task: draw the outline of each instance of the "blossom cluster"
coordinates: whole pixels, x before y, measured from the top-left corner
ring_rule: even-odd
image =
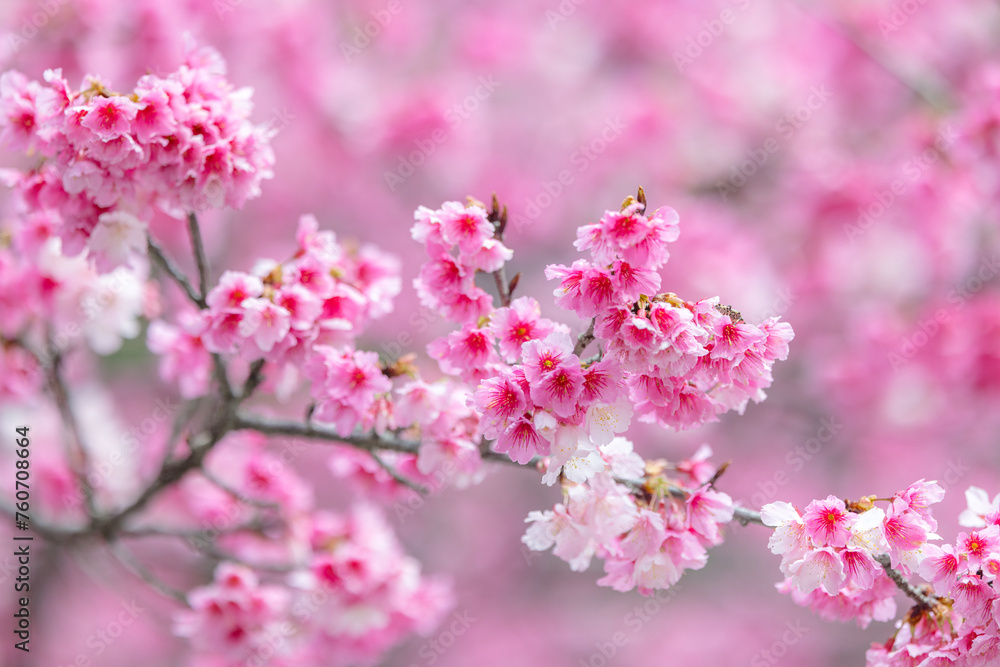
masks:
[[[625,437],[635,409],[641,417],[683,429],[705,422],[719,412],[763,395],[773,361],[785,357],[792,330],[774,318],[756,328],[710,299],[688,304],[671,294],[648,296],[659,289],[658,269],[667,258],[666,244],[676,238],[676,220],[662,208],[647,218],[637,202],[581,230],[578,248],[591,250],[597,265],[578,261],[570,271],[581,271],[579,294],[572,296],[568,272],[556,292],[556,304],[594,318],[593,330],[573,340],[569,327],[542,316],[542,304],[529,296],[512,297],[501,270],[512,254],[501,241],[505,217],[471,199],[468,205],[447,201],[439,210],[417,209],[412,233],[430,255],[415,283],[422,302],[458,326],[427,345],[444,378],[428,382],[408,356],[391,363],[356,345],[367,322],[388,313],[399,286],[397,263],[368,247],[351,254],[308,215],[300,221],[295,254],[287,261],[259,260],[250,272],[226,271],[206,296],[203,310],[180,312],[175,325],[157,320],[150,328],[149,347],[162,356],[161,375],[191,397],[206,392],[212,372],[211,353],[304,376],[313,402],[307,418],[348,442],[360,437],[398,450],[377,455],[336,448],[330,459],[330,471],[383,501],[401,499],[402,477],[426,487],[461,486],[481,480],[485,440],[516,463],[538,462],[544,484],[560,483],[565,498],[551,510],[531,513],[524,542],[531,550],[551,549],[575,570],[585,569],[596,555],[605,562],[601,585],[648,594],[674,585],[685,570],[704,567],[708,548],[722,543],[722,526],[734,519],[733,499],[713,487],[720,469],[710,463],[707,445],[686,462],[644,461]],[[365,636],[394,616],[357,596],[388,594],[382,575],[409,582],[408,569],[354,559],[351,547],[340,560],[339,522],[316,524],[310,565],[290,579],[291,585],[328,592],[320,615],[342,649],[346,637]],[[475,282],[476,273],[494,273],[501,288],[499,307]],[[284,490],[279,498],[292,497],[289,485],[260,472],[251,473],[260,488]],[[687,395],[710,395],[711,411],[691,411]],[[238,542],[229,546],[251,556],[263,546]],[[609,301],[586,307],[607,283]],[[583,353],[595,338],[600,348],[595,356],[584,358]],[[264,634],[266,622],[246,622]],[[615,312],[628,314],[614,327]]]
[[[472,400],[482,415],[482,432],[485,438],[496,440],[495,449],[519,463],[528,463],[535,455],[553,455],[550,471],[557,473],[562,465],[574,460],[594,456],[597,446],[609,444],[615,433],[624,433],[630,422],[632,408],[622,400],[620,367],[613,359],[606,359],[585,365],[573,351],[573,343],[566,332],[556,331],[541,340],[529,340],[522,345],[522,364],[496,371],[496,376],[480,383]]]
[[[555,292],[557,305],[594,321],[594,335],[604,344],[606,357],[617,359],[625,372],[628,396],[640,421],[653,422],[667,428],[688,429],[716,419],[718,414],[733,409],[742,413],[749,400],[761,401],[772,381],[771,368],[775,360],[786,359],[793,333],[790,326],[773,316],[759,326],[745,322],[737,311],[719,305],[718,297],[688,302],[671,293],[659,294],[660,277],[656,271],[669,259],[667,244],[679,238],[678,216],[674,210],[664,206],[645,216],[645,201],[627,201],[620,212],[607,211],[599,222],[579,228],[576,248],[591,252],[591,260],[578,260],[570,266],[549,265],[545,275],[560,282]]]
[[[44,158],[37,167],[25,172],[5,171],[3,180],[14,189],[24,226],[56,233],[62,240],[65,253],[77,254],[87,247],[98,269],[104,272],[145,252],[145,224],[153,205],[178,217],[190,212],[225,206],[239,208],[249,199],[259,196],[261,179],[271,178],[274,158],[269,142],[271,129],[251,123],[250,89],[234,90],[225,78],[225,63],[213,49],[189,49],[182,67],[165,77],[147,73],[130,93],[115,93],[99,78],[89,77],[81,89],[73,89],[59,70],[46,70],[43,82],[31,81],[14,70],[0,76],[0,136],[11,148]]]
[[[531,512],[526,520],[530,525],[522,539],[529,549],[537,551],[550,549],[576,571],[586,570],[594,556],[604,559],[605,576],[596,583],[622,591],[637,589],[646,596],[676,584],[686,569],[702,569],[707,561],[707,548],[722,543],[721,526],[733,520],[734,504],[729,496],[711,487],[718,470],[707,460],[712,451],[705,445],[690,459],[669,467],[665,462],[645,462],[633,451],[632,442],[616,437],[610,444],[598,449],[608,469],[587,475],[585,482],[564,484],[565,499],[551,510]],[[667,472],[677,473],[669,478]]]
[[[155,314],[158,309],[157,299],[146,283],[147,266],[141,261],[130,267],[122,266],[100,275],[85,257],[67,257],[61,251],[61,241],[56,238],[33,239],[15,232],[10,238],[0,238],[0,334],[5,340],[31,344],[39,354],[62,353],[73,347],[85,346],[99,355],[111,354],[120,348],[123,340],[136,337],[141,331],[140,318]],[[21,346],[4,344],[0,356],[0,396],[27,398],[36,392],[40,375],[38,364]]]
[[[308,519],[304,560],[275,583],[262,584],[251,567],[225,561],[216,568],[214,582],[189,593],[190,610],[179,612],[175,620],[175,632],[190,639],[196,650],[234,664],[287,665],[346,665],[373,662],[391,646],[410,633],[427,633],[452,606],[451,590],[443,581],[422,576],[417,562],[403,552],[382,514],[370,506],[358,505],[347,515],[317,512]]]
[[[781,501],[765,505],[761,510],[762,521],[775,529],[769,540],[769,550],[782,557],[781,570],[786,578],[777,588],[790,595],[798,604],[812,608],[825,618],[836,620],[854,620],[864,628],[872,619],[884,621],[892,619],[897,611],[894,600],[895,586],[876,559],[888,554],[891,566],[907,576],[915,571],[928,540],[935,539],[937,524],[928,507],[943,500],[944,491],[938,483],[921,480],[891,498],[887,511],[874,506],[874,496],[849,504],[834,496],[810,502],[801,513],[789,503]]]
[[[639,419],[678,429],[690,428],[715,419],[717,414],[732,408],[742,410],[750,399],[760,401],[770,383],[773,361],[787,357],[792,328],[772,317],[759,327],[746,323],[733,310],[719,307],[718,298],[686,303],[672,294],[654,295],[661,283],[657,270],[668,258],[667,244],[678,237],[676,213],[665,207],[644,216],[645,202],[627,202],[620,212],[607,211],[598,223],[579,228],[577,248],[591,251],[593,261],[579,260],[570,267],[550,265],[545,274],[561,281],[555,292],[556,304],[593,320],[593,334],[604,350],[595,358],[579,358],[587,343],[578,349],[564,327],[541,317],[537,303],[525,297],[432,344],[428,351],[448,370],[479,383],[474,400],[483,417],[483,436],[496,441],[496,448],[521,464],[551,453],[556,462],[595,455],[595,449],[628,428],[634,411]]]
[[[929,584],[926,588],[942,601],[935,609],[917,609],[900,627],[896,635],[884,644],[874,644],[867,654],[867,664],[871,667],[935,666],[940,665],[973,666],[997,664],[1000,659],[1000,591],[995,590],[1000,572],[1000,495],[990,501],[985,491],[971,486],[966,492],[968,507],[959,518],[960,523],[972,530],[959,534],[954,544],[928,544],[923,547],[918,573]]]
[[[883,568],[884,559],[903,578],[918,576],[926,583],[911,588],[923,596],[902,622],[897,622],[898,631],[886,644],[874,644],[867,654],[868,667],[927,667],[992,665],[1000,658],[1000,594],[994,588],[1000,573],[1000,495],[991,501],[984,490],[971,486],[966,492],[968,507],[959,518],[961,524],[973,530],[960,533],[955,543],[938,545],[937,524],[929,508],[943,499],[945,490],[935,482],[919,481],[890,498],[887,511],[874,506],[874,495],[849,504],[833,496],[811,502],[801,513],[787,502],[766,504],[761,511],[762,521],[775,529],[768,543],[772,552],[782,556],[781,570],[787,577],[777,587],[800,604],[811,607],[826,619],[855,620],[863,627],[873,620],[891,620],[895,615],[895,585]]]
[[[365,413],[375,400],[365,379],[381,374],[373,365],[374,354],[360,355],[349,368],[324,368],[322,360],[339,348],[349,345],[371,320],[391,312],[392,300],[400,291],[399,260],[367,244],[355,252],[348,252],[331,231],[318,231],[318,222],[311,216],[302,216],[297,233],[298,249],[289,261],[259,260],[251,272],[226,271],[206,297],[207,309],[181,317],[177,325],[160,321],[152,323],[149,339],[150,350],[163,356],[159,369],[164,380],[178,382],[185,398],[202,394],[207,388],[211,364],[209,353],[234,354],[246,361],[264,360],[279,367],[300,368],[311,378],[330,373],[344,381],[324,383],[323,413],[333,415],[338,406],[349,405],[359,414]],[[363,421],[358,415],[353,422]]]
[[[701,568],[707,560],[706,548],[722,542],[719,526],[733,519],[733,500],[708,484],[714,472],[705,451],[679,468],[681,478],[669,481],[655,464],[650,471],[625,437],[635,411],[641,419],[680,429],[698,426],[724,411],[764,397],[773,361],[786,358],[792,329],[773,317],[759,327],[745,323],[734,310],[720,307],[718,298],[689,303],[671,294],[658,294],[661,279],[657,271],[669,258],[667,245],[678,238],[678,215],[666,206],[646,215],[645,195],[628,199],[619,212],[607,211],[599,222],[579,228],[576,248],[590,251],[593,260],[547,267],[546,276],[561,280],[555,293],[555,305],[592,320],[591,329],[574,340],[567,326],[544,317],[538,300],[504,294],[502,267],[510,256],[501,242],[505,217],[471,199],[467,206],[447,201],[440,210],[418,209],[411,234],[426,247],[430,260],[423,265],[415,284],[423,303],[460,326],[429,344],[427,350],[442,371],[472,385],[469,403],[479,417],[478,434],[517,464],[540,463],[545,484],[561,483],[565,501],[544,512],[531,512],[524,542],[531,550],[551,549],[575,570],[584,570],[595,555],[605,560],[606,575],[599,583],[623,590],[638,588],[645,593],[675,584],[685,569]],[[477,272],[495,273],[502,299],[498,308],[473,281]],[[585,359],[583,353],[595,338],[601,350]]]
[[[178,635],[188,638],[195,650],[216,655],[231,663],[245,662],[270,647],[271,642],[282,643],[282,619],[289,611],[292,596],[287,588],[274,585],[262,585],[253,571],[244,566],[224,561],[216,568],[213,584],[192,590],[188,596],[190,611],[181,612],[175,620],[174,630]]]
[[[414,213],[415,222],[411,229],[413,239],[423,244],[430,259],[423,264],[414,285],[422,305],[441,314],[445,319],[461,324],[475,323],[492,311],[492,297],[475,283],[475,276],[478,271],[490,273],[497,271],[514,255],[497,237],[498,231],[482,204],[471,200],[468,206],[456,201],[448,201],[435,211],[421,205]]]

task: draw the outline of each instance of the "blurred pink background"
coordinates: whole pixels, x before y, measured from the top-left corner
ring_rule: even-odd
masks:
[[[277,175],[245,209],[206,216],[204,227],[213,267],[248,270],[258,256],[281,258],[292,250],[298,215],[311,212],[340,238],[375,243],[403,258],[404,290],[394,313],[367,336],[368,348],[396,357],[403,331],[424,342],[445,329],[421,314],[409,287],[423,254],[408,232],[415,206],[496,194],[511,210],[512,270],[523,271],[519,293],[537,296],[547,316],[560,319],[541,271],[546,263],[571,263],[575,231],[642,185],[652,206],[671,205],[681,214],[681,236],[664,271],[664,288],[693,300],[717,294],[754,323],[779,314],[796,328],[789,361],[777,365],[769,400],[708,428],[676,435],[638,424],[629,433],[645,458],[682,459],[707,441],[720,461],[733,460],[719,487],[752,508],[777,499],[803,505],[815,497],[887,496],[920,478],[937,479],[949,494],[936,513],[944,540],[954,540],[967,485],[1000,492],[1000,252],[997,199],[1000,182],[1000,7],[984,0],[937,3],[838,0],[770,2],[747,0],[600,3],[594,0],[484,2],[191,0],[168,3],[151,0],[7,1],[0,8],[2,65],[38,79],[46,68],[61,67],[72,82],[92,72],[127,90],[144,71],[170,72],[180,59],[185,33],[223,52],[234,85],[254,87],[255,120],[274,123]],[[779,559],[766,551],[767,529],[733,527],[704,570],[686,574],[680,585],[656,600],[595,587],[600,567],[576,574],[550,554],[525,554],[520,541],[527,512],[552,506],[559,494],[528,471],[497,465],[481,486],[438,494],[411,513],[386,510],[403,543],[428,572],[454,576],[460,622],[449,619],[428,638],[412,638],[386,657],[384,665],[810,665],[862,665],[866,647],[893,634],[890,623],[858,628],[822,621],[775,591]],[[37,560],[32,665],[169,666],[190,664],[184,643],[170,635],[172,605],[94,552]],[[169,390],[157,381],[154,360],[140,341],[99,362],[100,378],[117,411],[114,429],[138,423]],[[315,484],[321,503],[343,508],[347,493],[325,467],[330,451],[317,444],[295,463]],[[111,642],[97,638],[132,599],[145,610]],[[179,257],[187,246],[183,229],[165,217],[153,227]],[[161,566],[187,554],[152,541],[139,555]],[[11,567],[0,557],[0,586],[10,586]],[[3,165],[21,164],[5,152]]]

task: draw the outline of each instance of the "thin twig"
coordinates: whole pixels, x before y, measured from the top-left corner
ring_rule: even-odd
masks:
[[[743,526],[752,523],[763,526],[767,526],[763,522],[760,513],[749,509],[738,506],[734,508],[734,519]]]
[[[264,380],[263,369],[265,363],[265,359],[260,359],[252,364],[240,396],[242,401],[248,399]]]
[[[200,470],[200,474],[217,487],[228,494],[236,500],[250,505],[264,509],[280,509],[281,505],[277,503],[251,498],[232,487],[228,484],[217,477],[204,467]]]
[[[158,537],[171,537],[191,539],[199,539],[209,540],[219,536],[247,532],[259,533],[269,528],[265,522],[257,520],[252,521],[229,528],[221,529],[186,529],[151,526],[123,529],[117,534],[122,537],[133,538]]]
[[[201,406],[202,398],[187,401],[178,412],[171,427],[171,432],[167,442],[163,458],[164,463],[168,462],[173,456],[176,450],[176,446],[180,439],[180,435],[184,428],[190,421]]]
[[[178,461],[172,462],[164,461],[156,478],[126,507],[111,515],[94,520],[91,524],[90,531],[102,535],[110,539],[123,525],[126,519],[146,507],[149,502],[160,493],[184,477],[188,472],[201,467],[206,455],[229,429],[218,427],[217,432],[209,436],[209,440],[201,446],[193,446],[187,456]]]
[[[153,258],[154,262],[178,284],[186,294],[190,300],[203,309],[207,306],[203,297],[197,293],[187,277],[151,237],[147,237],[149,255]]]
[[[48,384],[63,421],[68,431],[66,439],[67,459],[83,497],[85,507],[89,517],[96,516],[94,497],[94,491],[88,479],[89,462],[78,421],[72,409],[67,388],[61,373],[62,358],[50,336],[49,339],[49,353],[51,362],[46,368]]]
[[[172,598],[185,606],[189,606],[186,594],[164,582],[153,574],[127,549],[120,543],[112,541],[109,546],[113,554],[127,569],[166,597]]]
[[[368,452],[391,451],[415,455],[419,453],[420,442],[371,434],[361,435],[341,436],[331,428],[311,422],[302,423],[291,420],[263,417],[240,412],[236,415],[233,429],[238,430],[243,429],[252,430],[268,435],[283,435],[330,442],[349,445]],[[482,459],[515,465],[519,467],[534,467],[541,461],[541,457],[535,457],[523,466],[511,460],[506,454],[490,451],[484,442],[480,449]]]
[[[230,403],[233,399],[235,395],[232,386],[229,381],[228,375],[225,363],[220,354],[212,352],[212,356],[214,376],[221,390],[223,399],[226,403]]]
[[[948,113],[954,106],[946,91],[928,81],[917,80],[906,74],[890,63],[870,45],[868,41],[861,36],[855,28],[836,16],[827,15],[821,16],[810,7],[806,7],[803,2],[793,2],[798,8],[829,27],[851,43],[886,73],[921,99],[937,113]],[[937,77],[940,82],[942,77]]]
[[[573,354],[579,356],[595,338],[594,331],[596,322],[596,318],[593,318],[588,327],[578,338],[573,350]]]
[[[272,563],[252,562],[221,550],[215,546],[206,542],[190,541],[188,544],[198,551],[211,558],[218,561],[226,561],[243,565],[254,570],[281,573],[287,573],[300,568],[293,563],[286,564]]]
[[[936,597],[926,595],[907,581],[902,574],[891,566],[891,560],[888,554],[883,554],[874,558],[883,568],[889,577],[908,597],[930,609],[935,609],[938,603]],[[750,523],[764,525],[759,512],[736,506],[734,513],[734,519],[744,526]]]
[[[187,218],[192,247],[196,262],[199,281],[199,288],[202,299],[206,299],[208,290],[209,278],[209,267],[205,252],[204,246],[197,217],[194,212],[190,212]]]
[[[368,453],[395,481],[413,490],[419,494],[425,496],[429,494],[430,490],[426,487],[407,478],[399,473],[394,467],[389,464],[374,450],[369,450]]]
[[[268,435],[283,435],[348,444],[366,451],[381,450],[413,454],[418,454],[419,442],[402,440],[374,435],[342,436],[331,428],[313,423],[306,424],[290,420],[269,418],[243,413],[237,413],[234,420],[234,430],[246,429],[252,430]]]
[[[501,266],[497,271],[493,272],[493,274],[500,302],[502,307],[509,307],[511,303],[511,295],[509,289],[509,284],[506,275],[505,266]]]

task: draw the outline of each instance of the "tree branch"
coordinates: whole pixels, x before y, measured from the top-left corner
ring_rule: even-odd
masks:
[[[181,479],[190,471],[200,468],[207,454],[228,430],[226,421],[217,425],[208,436],[208,441],[200,446],[192,446],[188,455],[179,461],[172,462],[164,461],[157,476],[150,485],[145,488],[135,500],[124,508],[111,515],[94,520],[89,531],[104,536],[110,541],[122,527],[126,519],[144,508],[158,494]]]
[[[595,338],[594,330],[596,322],[596,318],[593,318],[588,327],[578,338],[573,350],[574,355],[579,356]]]
[[[49,335],[49,347],[50,363],[45,368],[49,387],[63,421],[68,431],[66,440],[67,460],[82,494],[86,510],[89,517],[97,516],[93,495],[94,491],[88,480],[89,462],[78,422],[71,406],[68,391],[61,373],[62,357]]]
[[[241,400],[248,399],[264,380],[263,369],[265,363],[265,359],[260,359],[252,364],[247,378],[240,395]]]
[[[114,556],[130,571],[160,593],[177,601],[186,607],[189,606],[186,594],[179,590],[167,584],[157,577],[149,570],[127,549],[120,543],[112,541],[109,546]]]
[[[190,212],[187,217],[189,234],[190,234],[192,247],[195,258],[199,280],[199,289],[203,301],[207,296],[209,280],[209,267],[205,252],[197,216],[194,212]]]
[[[902,574],[891,566],[891,560],[888,554],[883,554],[875,558],[875,559],[883,568],[888,576],[896,585],[901,590],[909,597],[918,603],[925,606],[931,610],[935,609],[938,603],[936,597],[926,595],[907,581]]]
[[[762,520],[760,513],[743,507],[734,507],[734,519],[743,526],[753,523],[758,525],[765,526]]]
[[[419,443],[417,442],[381,437],[376,435],[342,436],[331,428],[311,423],[305,424],[290,420],[262,417],[239,412],[235,416],[233,430],[249,429],[268,435],[284,435],[349,444],[365,451],[382,450],[413,454],[418,454]]]
[[[147,235],[147,241],[149,254],[157,265],[179,285],[191,301],[203,309],[207,306],[203,297],[197,293],[187,277],[151,237]]]
[[[497,271],[493,272],[493,274],[500,302],[502,307],[509,307],[511,302],[511,294],[509,290],[509,285],[506,276],[505,266],[501,266]]]
[[[428,495],[430,491],[428,488],[407,478],[398,472],[395,468],[390,465],[374,450],[369,450],[368,453],[396,482],[405,486],[424,496]]]
[[[887,553],[874,558],[883,568],[888,576],[896,585],[902,591],[913,600],[929,609],[935,609],[938,604],[936,597],[927,595],[914,586],[897,570],[891,566],[891,559]],[[734,514],[734,519],[744,526],[750,523],[764,525],[759,512],[740,507],[736,507]]]

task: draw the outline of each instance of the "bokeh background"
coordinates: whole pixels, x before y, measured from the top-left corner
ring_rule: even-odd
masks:
[[[212,266],[248,270],[256,258],[290,254],[298,215],[311,212],[340,238],[376,243],[403,260],[404,290],[393,315],[366,334],[367,348],[396,357],[400,333],[425,342],[445,330],[421,312],[409,286],[424,253],[408,235],[414,207],[495,194],[511,208],[512,270],[523,272],[519,292],[539,297],[546,315],[583,329],[552,306],[542,267],[575,260],[574,231],[643,186],[652,206],[671,205],[680,213],[682,234],[664,271],[664,288],[693,300],[717,294],[753,322],[779,314],[796,328],[790,360],[778,364],[768,401],[695,432],[676,434],[636,425],[630,433],[645,458],[683,459],[704,442],[732,464],[719,486],[750,507],[781,499],[803,505],[815,497],[888,496],[920,478],[937,479],[949,493],[937,512],[944,540],[954,540],[967,485],[1000,491],[1000,255],[997,202],[1000,166],[1000,5],[984,0],[673,0],[512,0],[508,2],[361,0],[4,0],[0,5],[0,63],[38,79],[46,68],[61,67],[73,82],[92,72],[127,90],[142,73],[175,70],[187,36],[222,51],[233,84],[255,88],[255,120],[275,126],[276,176],[247,208],[204,217]],[[528,471],[497,465],[479,487],[437,493],[413,512],[387,511],[403,542],[428,571],[454,577],[458,612],[473,620],[462,635],[410,639],[386,657],[384,665],[857,665],[869,644],[892,636],[892,624],[874,623],[866,630],[820,620],[775,591],[779,560],[766,550],[767,530],[735,527],[703,571],[689,573],[662,603],[595,587],[600,565],[578,574],[549,554],[526,556],[519,541],[527,511],[551,507],[559,494]],[[32,665],[163,666],[188,665],[188,650],[169,630],[173,606],[95,551],[71,554],[51,552],[37,563]],[[171,396],[141,338],[100,361],[89,418],[114,433],[141,421],[156,400]],[[325,466],[330,451],[318,445],[296,462],[329,507],[343,506],[350,494]],[[112,643],[93,640],[133,598],[145,611]],[[152,228],[180,256],[187,238],[177,222],[163,217]],[[165,556],[151,548],[141,555],[162,569]],[[11,585],[10,557],[0,572],[4,591]],[[603,656],[617,632],[628,640]],[[4,165],[23,163],[4,153]]]

